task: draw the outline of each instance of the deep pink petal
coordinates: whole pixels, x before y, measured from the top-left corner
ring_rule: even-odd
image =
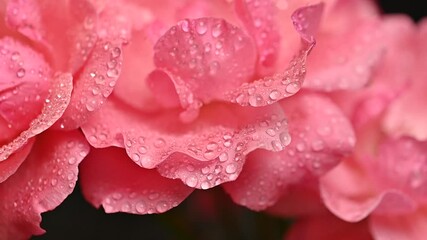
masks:
[[[56,123],[55,127],[63,129],[75,129],[87,121],[87,119],[93,112],[98,110],[103,104],[112,91],[120,74],[122,63],[122,51],[121,44],[100,40],[96,44],[91,55],[76,81],[73,91],[72,97],[69,106],[60,120]]]
[[[411,74],[411,79],[409,89],[402,93],[401,97],[394,102],[385,118],[385,127],[388,133],[394,136],[400,136],[407,135],[412,136],[420,140],[427,140],[427,126],[425,123],[427,120],[427,111],[425,111],[425,103],[427,103],[427,98],[424,91],[427,87],[427,76],[424,63],[427,61],[427,48],[425,44],[427,37],[427,21],[425,20],[418,24],[418,30],[417,41],[410,46],[416,55],[416,60],[414,66],[406,70]],[[405,54],[405,50],[404,52],[398,54]]]
[[[139,165],[145,168],[153,168],[157,166],[162,175],[174,178],[180,178],[192,187],[203,188],[212,187],[224,182],[236,179],[244,162],[244,156],[255,149],[260,148],[276,151],[282,150],[289,142],[286,120],[279,106],[274,105],[259,109],[246,109],[235,105],[212,104],[203,108],[197,120],[188,125],[179,121],[179,109],[171,110],[160,113],[142,113],[116,101],[108,101],[106,105],[82,128],[91,145],[98,148],[113,146],[125,147],[129,156]]]
[[[289,146],[283,151],[275,153],[264,151],[258,151],[248,156],[248,160],[243,171],[237,180],[226,185],[225,187],[235,201],[252,209],[259,210],[270,206],[276,202],[288,184],[298,182],[307,173],[317,176],[322,175],[338,164],[341,160],[353,150],[355,139],[350,123],[333,102],[323,96],[309,93],[302,93],[281,102],[282,107],[289,118],[289,129],[291,137]]]
[[[245,34],[242,30],[230,24],[223,19],[209,18],[202,18],[198,19],[187,19],[183,20],[173,27],[161,37],[155,45],[154,62],[157,68],[163,69],[170,73],[171,77],[181,101],[181,105],[188,111],[197,111],[200,105],[222,97],[224,91],[229,91],[248,81],[253,76],[254,72],[256,56],[255,47],[250,37]]]
[[[1,74],[0,81],[0,124],[5,125],[6,131],[1,133],[0,140],[0,145],[4,144],[16,137],[20,132],[29,127],[29,123],[39,114],[43,106],[43,101],[46,97],[50,86],[51,70],[48,64],[44,61],[43,56],[39,54],[30,48],[15,40],[7,37],[0,39],[0,70]]]
[[[329,212],[323,203],[320,197],[318,183],[317,179],[309,178],[296,184],[292,184],[287,187],[282,196],[274,205],[265,210],[270,214],[275,215],[283,218],[296,217],[304,217],[314,215],[321,215],[328,214]]]
[[[18,150],[7,159],[7,160],[0,162],[0,184],[16,172],[19,167],[24,161],[27,157],[31,150],[34,143],[34,139],[32,137],[22,148]]]
[[[78,132],[56,132],[52,131],[38,136],[30,154],[24,162],[15,173],[4,182],[0,184],[0,236],[4,239],[26,239],[35,234],[41,234],[45,231],[39,227],[41,220],[41,213],[51,210],[58,206],[73,190],[77,180],[78,170],[78,164],[89,153],[89,147],[83,136]]]
[[[314,240],[312,239],[321,240],[369,240],[373,239],[369,230],[369,226],[367,220],[359,223],[349,223],[341,220],[330,214],[326,214],[324,215],[307,217],[297,220],[292,226],[288,233],[286,234],[284,239],[289,240]]]
[[[238,88],[224,94],[225,99],[243,106],[248,106],[248,105],[256,107],[268,105],[278,101],[282,99],[293,95],[299,91],[304,79],[306,71],[306,60],[309,53],[315,44],[314,36],[317,30],[318,24],[320,20],[323,9],[323,4],[318,4],[298,9],[293,13],[292,18],[294,25],[302,40],[302,47],[293,58],[284,72],[255,81],[248,84],[244,84]]]
[[[72,76],[68,74],[59,74],[54,77],[53,81],[49,90],[49,94],[44,102],[45,102],[40,114],[30,122],[28,129],[24,130],[21,134],[7,144],[0,147],[0,162],[5,160],[12,154],[26,143],[28,139],[39,134],[44,131],[50,127],[61,117],[68,105],[71,97],[72,87]]]
[[[424,226],[427,226],[427,212],[425,208],[420,208],[419,210],[408,214],[396,215],[375,215],[371,216],[370,221],[370,227],[372,234],[376,239],[381,240],[423,240],[427,234],[427,228]]]
[[[277,7],[275,1],[271,0],[255,1],[237,0],[234,1],[236,12],[245,27],[254,39],[258,49],[258,68],[257,72],[262,75],[271,74],[276,62],[280,48],[280,37],[278,29]]]
[[[8,24],[19,32],[43,46],[49,52],[52,59],[52,65],[55,69],[74,72],[79,69],[86,60],[89,55],[97,37],[96,32],[96,16],[95,10],[92,5],[85,0],[76,0],[70,1],[62,0],[54,1],[44,0],[40,1],[32,0],[10,0],[7,6],[7,15],[6,19]]]
[[[134,164],[128,157],[123,149],[116,148],[94,149],[81,165],[81,185],[84,196],[90,202],[97,207],[102,205],[106,213],[119,212],[125,212],[137,214],[143,214],[162,213],[176,206],[186,198],[194,190],[186,186],[179,180],[173,180],[162,177],[156,170],[149,170],[141,168]]]

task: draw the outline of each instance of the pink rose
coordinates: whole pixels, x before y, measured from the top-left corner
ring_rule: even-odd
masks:
[[[63,1],[11,0],[0,5],[2,20],[0,26],[0,146],[0,239],[25,239],[34,234],[40,234],[44,232],[39,226],[41,213],[54,209],[73,191],[77,178],[79,164],[89,151],[89,144],[78,129],[92,112],[99,108],[111,92],[120,71],[121,63],[121,45],[126,39],[127,24],[116,19],[117,15],[105,11],[101,14],[90,2],[83,0]]]
[[[313,93],[296,97],[292,96],[300,90],[306,71],[306,59],[314,44],[314,37],[324,4],[307,6],[296,2],[289,7],[280,6],[273,1],[170,1],[164,2],[170,7],[159,6],[157,1],[124,1],[121,6],[116,6],[117,11],[128,14],[134,24],[131,32],[132,36],[123,52],[123,69],[113,93],[102,107],[81,127],[86,138],[94,148],[81,166],[81,184],[83,193],[87,200],[97,207],[102,205],[106,212],[126,212],[140,214],[164,212],[178,205],[195,189],[207,189],[236,180],[245,164],[246,156],[257,149],[265,149],[257,153],[271,154],[282,150],[291,142],[287,125],[294,127],[311,139],[311,133],[299,128],[308,122],[316,128],[333,117],[338,125],[331,130],[336,136],[325,142],[325,155],[347,153],[354,143],[347,140],[352,137],[352,131],[349,124],[331,101]],[[304,117],[310,110],[318,112],[323,120],[317,126],[312,117]],[[336,164],[335,160],[325,159],[320,160],[321,172]],[[278,103],[281,99],[291,96],[289,103]],[[129,9],[133,9],[144,14],[136,16]],[[340,143],[340,147],[328,147]],[[254,177],[259,170],[253,169]]]
[[[355,128],[357,141],[355,153],[319,180],[322,199],[329,210],[341,219],[350,222],[357,222],[362,220],[368,223],[370,231],[375,239],[424,239],[426,235],[427,214],[426,210],[427,190],[427,144],[425,132],[425,121],[426,112],[423,107],[426,101],[423,93],[427,77],[423,65],[426,61],[427,48],[425,44],[427,37],[427,25],[425,20],[416,25],[408,19],[402,16],[384,17],[383,27],[387,37],[387,50],[384,60],[374,76],[370,87],[360,92],[359,98],[353,97],[353,103],[343,107],[352,117],[352,123]]]

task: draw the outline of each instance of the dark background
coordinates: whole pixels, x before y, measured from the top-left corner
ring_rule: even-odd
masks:
[[[111,214],[105,214],[102,209],[95,209],[84,200],[80,193],[80,189],[76,187],[75,191],[58,207],[53,211],[43,214],[42,226],[48,233],[31,239],[36,240],[99,239],[121,239],[125,240],[132,239],[156,240],[161,239],[201,239],[205,240],[234,239],[252,240],[261,239],[282,239],[283,234],[290,225],[291,221],[270,216],[265,214],[253,212],[234,204],[221,188],[217,188],[207,191],[196,191],[179,206],[163,214],[157,215],[145,215],[141,216],[121,213]],[[378,3],[385,13],[405,13],[409,15],[416,21],[427,15],[427,7],[423,7],[422,0],[379,0]],[[200,202],[204,203],[208,206],[201,206]]]

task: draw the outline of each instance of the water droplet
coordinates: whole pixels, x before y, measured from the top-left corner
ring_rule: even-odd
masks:
[[[138,152],[142,154],[145,154],[147,152],[147,148],[145,146],[141,146],[138,148]]]
[[[228,160],[228,154],[225,152],[221,153],[219,156],[219,160],[220,162],[224,162]]]
[[[274,151],[281,151],[283,150],[283,146],[282,145],[279,141],[275,140],[274,139],[271,143],[272,147]]]
[[[191,187],[195,187],[196,186],[198,182],[197,178],[193,176],[188,176],[190,177],[187,177],[185,181],[187,185],[187,186]]]
[[[297,151],[302,152],[305,150],[305,144],[301,142],[297,144],[296,147]]]
[[[58,181],[56,180],[58,179],[51,179],[51,184],[52,186],[56,186]]]
[[[276,90],[274,90],[270,92],[269,97],[270,99],[274,101],[275,100],[279,99],[280,95],[280,92]]]
[[[112,198],[116,200],[120,200],[122,198],[122,194],[117,192],[118,193],[113,193]]]
[[[154,145],[155,147],[159,148],[164,146],[165,145],[165,141],[161,138],[159,138],[155,140]]]
[[[13,52],[11,56],[11,60],[15,62],[20,58],[20,53],[18,52]]]
[[[218,37],[222,34],[222,25],[223,24],[219,23],[217,24],[211,29],[211,33],[213,37],[217,38]]]
[[[121,54],[121,49],[118,47],[114,47],[116,48],[113,48],[111,52],[111,56],[112,58],[116,58],[120,56]]]
[[[279,138],[283,146],[286,146],[290,144],[291,140],[291,136],[286,132],[282,132],[279,136]]]
[[[295,82],[293,83],[291,83],[286,86],[286,92],[290,94],[294,94],[298,92],[300,90],[300,86],[299,83]]]
[[[269,127],[266,131],[266,132],[269,136],[273,136],[272,137],[276,135],[276,131],[274,129],[270,128]]]
[[[237,167],[236,164],[232,163],[228,165],[227,164],[225,171],[227,172],[225,173],[231,174],[235,173],[237,171]]]
[[[135,153],[132,155],[132,160],[136,162],[140,160],[140,158],[139,154]]]
[[[110,78],[114,78],[118,77],[119,73],[117,69],[113,68],[114,69],[109,69],[108,68],[107,73],[106,75]]]
[[[160,213],[166,212],[169,208],[168,204],[164,201],[161,201],[157,203],[156,208],[157,212]]]
[[[235,99],[236,103],[241,104],[243,103],[245,96],[243,93],[240,93]]]
[[[107,67],[111,69],[115,68],[117,65],[117,60],[115,59],[110,60],[107,64]]]
[[[189,32],[189,24],[188,20],[182,20],[179,24],[181,27],[182,31],[187,32]]]
[[[71,165],[75,164],[77,161],[78,160],[74,157],[70,157],[68,160],[68,163]]]
[[[201,188],[204,190],[208,189],[210,186],[209,182],[205,182],[207,181],[201,183]]]
[[[204,156],[205,159],[210,160],[214,159],[216,156],[215,152],[211,150],[206,150],[208,151],[205,151],[203,156]]]
[[[201,169],[202,174],[206,174],[205,175],[209,173],[210,172],[210,168],[207,166]]]
[[[261,106],[263,103],[263,99],[261,95],[253,95],[255,96],[250,96],[249,99],[249,104],[254,107]]]
[[[16,76],[19,78],[20,78],[24,77],[26,72],[25,69],[21,68],[17,70],[19,71],[16,72]]]
[[[196,30],[198,34],[202,35],[206,33],[208,28],[207,29],[206,23],[202,20],[200,20],[196,25]]]
[[[135,208],[137,212],[142,214],[145,213],[146,209],[146,206],[144,202],[143,201],[139,201],[138,204],[137,202]]]

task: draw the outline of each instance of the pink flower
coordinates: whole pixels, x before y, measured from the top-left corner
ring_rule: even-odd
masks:
[[[44,232],[39,226],[41,219],[41,213],[54,209],[70,194],[76,183],[79,164],[89,151],[89,145],[83,135],[76,129],[82,125],[91,113],[100,107],[112,90],[121,67],[121,45],[126,37],[126,24],[115,19],[114,14],[105,11],[101,14],[90,2],[84,0],[64,1],[11,0],[1,4],[0,13],[3,20],[0,24],[0,146],[0,239],[25,239],[34,234],[40,234]],[[109,66],[110,62],[114,62],[114,67]]]
[[[423,107],[426,101],[424,95],[420,93],[425,87],[427,76],[422,66],[425,61],[427,50],[425,44],[427,37],[427,25],[425,20],[416,25],[406,18],[401,16],[385,17],[383,25],[388,38],[385,58],[374,77],[370,87],[360,92],[359,98],[355,97],[353,103],[344,107],[352,117],[352,121],[356,131],[357,141],[355,153],[319,180],[322,198],[328,209],[338,217],[349,222],[357,222],[363,220],[368,222],[370,231],[375,239],[424,239],[426,234],[427,214],[426,209],[427,177],[427,146],[424,121],[426,112]]]
[[[319,110],[323,117],[335,117],[340,126],[332,130],[343,133],[346,140],[353,135],[350,126],[330,101],[315,94],[310,94],[294,98],[303,83],[306,70],[306,59],[314,44],[314,37],[322,10],[323,4],[307,6],[296,3],[291,7],[281,10],[274,1],[202,1],[190,0],[186,1],[166,1],[169,7],[159,6],[157,1],[125,1],[115,8],[133,17],[131,8],[145,14],[130,19],[134,23],[128,45],[123,52],[123,70],[112,95],[82,128],[87,140],[95,148],[81,166],[81,178],[82,190],[87,200],[97,207],[102,205],[106,212],[126,212],[140,214],[164,212],[179,204],[195,189],[207,189],[236,180],[245,164],[246,156],[257,149],[263,149],[267,154],[283,150],[290,142],[286,113],[291,117],[289,123],[312,121],[298,116],[307,113],[308,109],[316,110],[317,106],[309,103],[314,100],[331,107],[332,112]],[[290,95],[292,99],[287,105],[277,102]],[[347,141],[341,144],[344,152],[353,145]],[[332,138],[330,145],[342,141],[338,138]]]

